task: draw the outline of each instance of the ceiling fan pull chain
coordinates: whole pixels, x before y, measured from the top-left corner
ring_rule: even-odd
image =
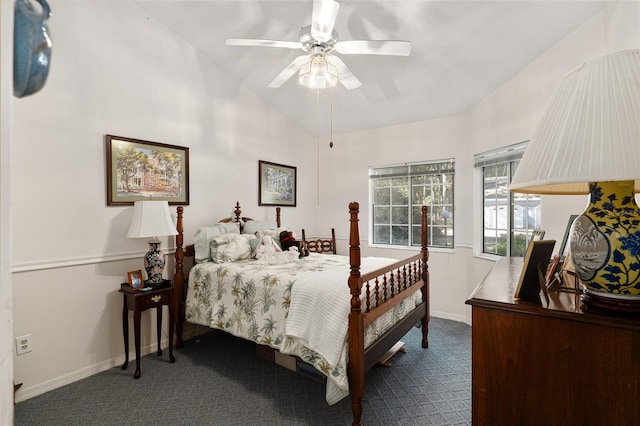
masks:
[[[329,148],[333,148],[334,145],[333,140],[333,92],[331,93],[330,106],[330,139]]]

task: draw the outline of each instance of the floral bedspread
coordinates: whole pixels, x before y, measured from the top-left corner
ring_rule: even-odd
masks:
[[[328,403],[333,404],[348,395],[346,338],[343,343],[344,349],[337,365],[332,365],[316,352],[306,347],[298,340],[285,334],[285,326],[291,300],[291,291],[296,281],[308,274],[347,266],[349,262],[348,256],[313,254],[290,263],[274,265],[259,265],[252,259],[226,263],[198,263],[190,271],[185,311],[186,321],[222,330],[257,343],[268,345],[285,354],[295,355],[310,364],[328,377],[326,397]],[[420,303],[421,299],[420,292],[416,291],[413,297],[408,298],[365,329],[365,346],[371,343]],[[343,278],[345,293],[349,292],[347,281],[348,275]]]

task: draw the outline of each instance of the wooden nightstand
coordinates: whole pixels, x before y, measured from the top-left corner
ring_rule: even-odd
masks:
[[[123,295],[123,313],[122,317],[125,353],[125,360],[122,366],[123,371],[128,367],[129,357],[129,336],[128,311],[133,311],[134,315],[134,333],[136,360],[136,369],[134,375],[135,380],[140,377],[140,321],[142,312],[150,308],[156,308],[157,316],[157,338],[158,346],[157,355],[161,357],[162,351],[160,346],[161,340],[162,318],[162,306],[167,305],[169,310],[169,359],[171,363],[175,363],[175,358],[173,354],[174,314],[173,292],[175,287],[168,280],[166,285],[159,287],[153,287],[153,289],[148,291],[136,290],[130,287],[128,283],[122,283],[120,291]]]

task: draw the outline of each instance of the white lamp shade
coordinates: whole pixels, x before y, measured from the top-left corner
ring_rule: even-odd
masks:
[[[589,194],[589,182],[622,181],[635,180],[635,192],[640,192],[640,50],[627,50],[602,57],[583,65],[565,76],[556,90],[548,107],[525,152],[514,176],[510,189],[515,192],[543,194]]]
[[[177,235],[178,233],[170,215],[168,201],[135,201],[133,216],[130,227],[127,233],[127,237],[132,238],[157,237],[160,236]]]

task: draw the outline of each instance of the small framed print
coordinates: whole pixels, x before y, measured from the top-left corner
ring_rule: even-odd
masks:
[[[259,180],[258,184],[259,190],[259,206],[289,206],[296,207],[296,180],[297,168],[293,166],[288,166],[259,160]]]
[[[142,275],[142,271],[140,270],[135,270],[137,271],[132,271],[128,272],[128,281],[131,288],[137,289],[141,288],[143,285]]]
[[[542,240],[545,234],[545,231],[543,230],[537,229],[533,231],[531,237],[531,241],[537,241]]]

